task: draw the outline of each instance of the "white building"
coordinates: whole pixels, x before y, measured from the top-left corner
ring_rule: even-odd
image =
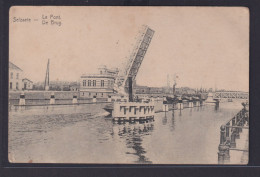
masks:
[[[23,89],[26,90],[32,90],[33,88],[33,82],[30,80],[26,78],[24,78],[23,80],[22,78],[23,85]]]
[[[9,90],[22,90],[23,88],[23,80],[22,82],[23,76],[23,70],[19,68],[19,67],[14,64],[10,62],[9,63]]]
[[[107,69],[106,66],[102,66],[98,68],[98,73],[96,74],[92,74],[82,75],[80,78],[80,97],[87,98],[93,98],[93,96],[96,96],[98,98],[107,98],[108,96],[113,94],[113,90],[114,86],[115,78],[119,71],[117,70],[119,69]]]

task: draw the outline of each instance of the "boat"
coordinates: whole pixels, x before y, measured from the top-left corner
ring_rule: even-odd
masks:
[[[214,105],[216,105],[217,101],[213,99],[213,93],[209,92],[208,95],[207,99],[205,100],[205,104]]]

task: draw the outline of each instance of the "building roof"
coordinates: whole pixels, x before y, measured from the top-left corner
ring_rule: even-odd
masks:
[[[80,77],[82,78],[116,78],[114,76],[105,74],[85,74]]]
[[[32,83],[34,83],[32,81],[26,78],[22,79],[22,81],[26,80]]]
[[[13,69],[23,71],[23,70],[11,62],[9,60],[9,69]]]

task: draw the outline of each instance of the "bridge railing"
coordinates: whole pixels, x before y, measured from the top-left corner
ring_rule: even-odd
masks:
[[[244,108],[236,114],[233,118],[229,120],[224,124],[220,127],[220,143],[218,149],[219,150],[218,155],[218,163],[220,164],[224,164],[229,162],[230,160],[230,150],[235,150],[246,151],[248,150],[240,149],[236,149],[236,139],[238,139],[240,138],[240,134],[243,130],[244,129],[248,129],[249,117],[249,111],[246,107],[248,106],[244,106]]]

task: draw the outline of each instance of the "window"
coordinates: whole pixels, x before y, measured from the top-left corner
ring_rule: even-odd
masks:
[[[18,82],[16,82],[16,88],[18,91],[19,87]]]
[[[89,96],[91,96],[91,93],[89,91]]]
[[[82,92],[82,96],[84,96],[84,92]]]
[[[13,79],[13,72],[11,72],[11,79]]]
[[[86,86],[86,80],[83,80],[83,86]]]
[[[101,97],[103,97],[103,93],[101,93]]]
[[[93,80],[93,85],[95,88],[96,84],[96,80]]]
[[[16,79],[19,79],[19,73],[16,74]]]
[[[101,87],[104,87],[104,80],[101,80]]]
[[[88,80],[88,86],[91,86],[91,80]]]
[[[12,89],[12,82],[10,82],[10,89]]]

